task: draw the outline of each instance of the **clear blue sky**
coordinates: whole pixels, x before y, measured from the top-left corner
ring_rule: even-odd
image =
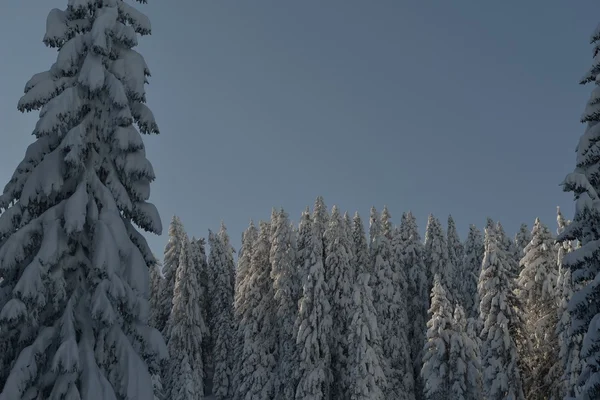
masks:
[[[157,173],[151,198],[163,216],[164,236],[148,238],[152,247],[160,255],[166,241],[166,229],[173,213],[180,215],[190,235],[205,236],[208,228],[217,229],[223,218],[236,245],[250,218],[267,219],[273,206],[285,208],[296,222],[304,206],[313,204],[316,195],[323,195],[328,206],[338,204],[343,210],[358,210],[366,220],[370,206],[389,206],[396,223],[403,211],[413,210],[423,231],[428,213],[433,213],[444,221],[451,212],[463,238],[470,222],[482,226],[487,215],[502,221],[507,231],[514,233],[522,221],[530,223],[538,216],[555,231],[555,207],[559,204],[570,218],[573,208],[572,195],[562,193],[559,183],[574,166],[574,149],[584,128],[578,121],[591,89],[576,84],[591,63],[590,35],[599,21],[597,1],[532,0],[486,1],[317,0],[289,1],[150,0],[150,5],[139,7],[151,18],[154,33],[139,46],[153,73],[147,95],[162,132],[159,137],[145,137],[148,155]],[[21,115],[15,108],[30,75],[50,68],[56,54],[41,43],[49,8],[66,6],[66,0],[2,0],[0,19],[0,121],[4,139],[0,151],[0,184],[7,182],[29,143],[37,115]]]

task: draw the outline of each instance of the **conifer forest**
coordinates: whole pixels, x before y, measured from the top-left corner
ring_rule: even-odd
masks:
[[[593,59],[580,84],[589,84],[591,95],[581,118],[583,135],[573,145],[577,152],[570,175],[555,177],[573,197],[575,214],[565,216],[558,207],[555,221],[542,221],[534,215],[515,232],[506,232],[501,221],[489,219],[460,238],[453,217],[429,215],[428,221],[418,221],[411,211],[380,205],[367,215],[341,209],[319,196],[305,210],[288,210],[265,203],[270,220],[249,222],[238,249],[224,223],[206,232],[187,232],[185,222],[173,215],[165,228],[149,193],[155,174],[145,150],[143,135],[159,134],[159,125],[145,98],[151,71],[136,47],[140,37],[151,35],[151,23],[143,11],[146,0],[68,0],[65,8],[49,11],[43,44],[57,50],[56,61],[26,82],[16,108],[22,112],[39,111],[31,143],[0,196],[0,400],[567,400],[600,400],[600,63],[600,27],[592,35]],[[147,243],[145,234],[164,234],[164,254],[155,254]]]

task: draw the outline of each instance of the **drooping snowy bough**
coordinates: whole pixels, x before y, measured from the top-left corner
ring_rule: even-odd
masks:
[[[134,225],[160,235],[162,228],[157,209],[148,202],[154,171],[146,156],[140,133],[159,133],[154,118],[147,105],[144,86],[150,74],[142,56],[132,49],[137,43],[137,36],[150,34],[149,19],[122,0],[69,0],[66,10],[54,9],[49,13],[44,43],[58,50],[57,60],[48,71],[34,75],[25,86],[25,93],[17,105],[20,111],[40,110],[40,117],[33,132],[36,139],[30,146],[0,198],[0,275],[3,279],[0,290],[0,364],[6,366],[0,373],[1,400],[79,398],[89,400],[153,399],[152,375],[167,351],[160,333],[148,325],[149,267],[156,261],[145,240]]]

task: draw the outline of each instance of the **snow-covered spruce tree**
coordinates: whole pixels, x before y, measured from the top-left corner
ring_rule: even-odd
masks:
[[[429,292],[427,286],[426,268],[424,262],[424,250],[416,220],[413,213],[409,212],[402,215],[399,233],[402,246],[402,263],[407,273],[408,288],[407,295],[407,316],[409,323],[408,338],[409,342],[415,382],[415,396],[417,400],[424,399],[423,382],[420,375],[423,355],[423,345],[425,341],[425,336],[429,305]]]
[[[528,224],[522,223],[519,230],[515,236],[514,242],[516,251],[517,258],[520,260],[524,257],[524,251],[525,247],[529,244],[532,238],[532,234],[527,225]]]
[[[381,338],[378,327],[375,309],[373,305],[372,291],[368,282],[370,274],[362,272],[358,276],[353,288],[352,319],[350,324],[348,340],[348,354],[347,363],[349,380],[346,400],[381,400],[385,399],[383,390],[386,386],[385,368],[381,345]]]
[[[202,298],[201,299],[201,310],[204,322],[208,323],[208,315],[207,311],[208,305],[208,266],[205,248],[206,242],[204,238],[197,239],[193,236],[190,242],[191,256],[191,262],[197,270],[199,283],[201,287]],[[209,331],[205,332],[203,337],[208,337]],[[209,341],[203,341],[204,344]]]
[[[400,309],[401,288],[397,284],[398,279],[395,270],[396,258],[392,248],[391,237],[391,224],[389,220],[389,214],[385,208],[381,218],[373,206],[371,210],[370,227],[371,244],[370,253],[373,273],[371,286],[374,290],[374,303],[378,320],[378,324],[382,338],[382,343],[386,366],[385,374],[388,382],[385,392],[386,398],[403,399],[414,399],[414,381],[412,368],[410,364],[410,353],[405,330],[407,323],[406,311]]]
[[[370,266],[369,249],[363,222],[358,212],[356,212],[353,218],[352,231],[352,238],[354,250],[355,251],[353,259],[353,269],[355,272],[357,277],[362,273],[368,272],[370,276],[372,269]]]
[[[515,338],[522,330],[522,322],[517,310],[512,305],[518,303],[513,292],[515,285],[511,269],[511,255],[506,255],[506,247],[498,233],[497,227],[487,227],[485,231],[485,252],[478,287],[480,302],[480,316],[482,324],[482,330],[480,336],[482,340],[482,364],[483,386],[484,395],[487,400],[502,400],[506,399],[525,400],[518,362],[517,345]]]
[[[149,300],[150,314],[149,320],[151,326],[156,327],[155,324],[158,318],[159,303],[160,299],[161,287],[164,281],[161,270],[162,270],[162,263],[156,258],[156,262],[150,266],[150,296]]]
[[[271,277],[273,281],[274,295],[277,311],[278,338],[277,347],[278,362],[277,371],[277,379],[274,399],[294,399],[296,384],[296,375],[299,365],[295,342],[296,336],[294,329],[298,311],[298,302],[300,290],[300,280],[297,272],[296,257],[292,240],[292,232],[287,213],[281,209],[276,215],[276,219],[270,222],[274,228],[270,253],[271,271]]]
[[[480,376],[480,361],[478,355],[478,343],[474,341],[467,331],[467,320],[462,306],[457,305],[454,311],[454,316],[452,324],[449,353],[449,399],[458,400],[479,400],[482,398]]]
[[[356,249],[355,251],[354,243],[352,235],[353,226],[353,222],[348,212],[345,212],[343,218],[344,225],[343,223],[345,239],[349,246],[349,255],[351,260],[353,259]],[[358,275],[356,271],[354,271],[354,276]]]
[[[175,283],[176,271],[179,264],[179,259],[183,244],[188,238],[181,221],[178,216],[173,216],[169,229],[169,238],[164,251],[164,255],[162,273],[165,280],[161,286],[161,292],[158,304],[157,315],[155,323],[155,327],[162,332],[164,337],[168,339],[169,335],[168,324],[170,313],[172,308],[173,292]]]
[[[314,229],[316,230],[317,236],[321,242],[323,242],[324,234],[328,224],[329,220],[329,214],[323,198],[322,196],[318,196],[315,202],[312,217],[314,226],[315,225]],[[325,251],[325,247],[324,243],[323,243],[321,245],[323,253]],[[322,254],[323,260],[325,259],[325,253]]]
[[[145,240],[133,225],[160,235],[162,228],[157,210],[148,200],[150,183],[154,178],[152,167],[146,158],[140,133],[159,133],[152,114],[146,104],[144,85],[149,72],[142,56],[132,49],[137,43],[137,34],[146,35],[151,32],[148,18],[123,1],[71,1],[65,10],[53,9],[48,16],[44,44],[59,50],[57,60],[48,71],[34,75],[27,83],[17,108],[22,112],[42,109],[33,133],[35,138],[0,197],[0,275],[2,279],[0,301],[0,344],[2,348],[0,382],[2,400],[59,398],[108,399],[153,398],[151,374],[159,357],[166,356],[166,349],[159,333],[148,326],[149,308],[149,268],[155,260]]]
[[[299,302],[299,312],[295,327],[297,334],[296,343],[298,347],[300,363],[298,384],[295,395],[295,400],[330,400],[330,389],[332,381],[331,366],[331,355],[329,345],[329,341],[332,331],[331,307],[329,303],[327,293],[329,292],[325,278],[325,273],[322,256],[323,252],[319,225],[305,220],[306,211],[301,221],[298,251],[302,260],[303,284],[302,296]],[[305,231],[308,226],[313,230],[309,233]]]
[[[312,221],[309,208],[308,207],[302,212],[300,221],[299,223],[296,250],[296,257],[297,271],[300,281],[301,288],[302,287],[309,273],[311,259],[313,238],[312,238],[314,234]],[[299,296],[302,297],[302,288],[299,294]]]
[[[332,325],[332,334],[330,340],[331,363],[333,374],[333,380],[331,390],[331,399],[336,400],[348,399],[349,395],[347,391],[350,381],[347,358],[348,350],[349,327],[353,316],[352,289],[356,274],[351,270],[350,245],[345,233],[345,224],[339,212],[337,206],[333,206],[327,229],[324,234],[325,252],[325,278],[328,289],[328,299],[331,307]]]
[[[242,357],[244,345],[244,327],[242,324],[243,315],[247,311],[246,306],[247,306],[246,299],[248,294],[252,292],[247,286],[247,282],[248,274],[251,270],[251,259],[256,241],[258,236],[258,232],[252,220],[251,219],[249,226],[242,234],[241,249],[239,253],[238,261],[235,279],[234,306],[234,320],[235,342],[234,357],[235,357],[233,378],[234,398],[238,398],[239,394],[239,388],[241,383],[240,376]]]
[[[236,267],[234,257],[236,251],[231,244],[230,238],[225,225],[223,221],[221,221],[220,229],[218,235],[223,245],[226,263],[228,265],[231,272],[229,273],[231,281],[231,284],[230,284],[232,296],[234,291],[235,285],[235,281]]]
[[[461,290],[462,277],[460,273],[463,268],[462,264],[464,260],[464,247],[458,234],[455,222],[451,215],[448,218],[447,234],[448,256],[449,263],[454,267],[454,273],[452,282],[448,282],[447,286],[449,291],[451,292],[455,300],[461,304],[463,303],[463,294]]]
[[[469,230],[465,244],[465,255],[463,263],[463,267],[460,273],[462,284],[459,289],[462,293],[463,305],[467,318],[473,318],[477,319],[479,316],[479,298],[477,288],[484,252],[484,248],[483,237],[481,233],[474,225],[470,225]]]
[[[244,287],[244,302],[239,325],[244,337],[244,344],[241,356],[240,384],[234,395],[234,399],[247,400],[254,400],[273,399],[276,380],[275,378],[277,337],[276,336],[276,305],[274,300],[273,285],[271,277],[270,248],[271,227],[269,223],[261,221],[259,225],[259,233],[255,243],[251,259],[250,268],[247,272]]]
[[[168,340],[168,346],[170,359],[167,370],[167,399],[172,400],[194,400],[204,396],[204,370],[202,362],[202,345],[203,335],[206,330],[205,322],[202,317],[201,307],[202,290],[198,278],[198,271],[191,261],[192,255],[190,243],[187,239],[182,246],[178,266],[176,270],[176,278],[173,299],[173,305],[169,322],[170,326],[170,336]]]
[[[525,394],[528,399],[534,399],[558,398],[560,371],[558,363],[558,344],[555,329],[557,322],[557,295],[556,290],[557,272],[556,255],[554,249],[554,238],[547,227],[537,218],[534,223],[531,240],[524,250],[524,256],[521,261],[521,272],[518,280],[519,296],[523,308],[525,323],[525,330],[532,344],[521,357],[523,368],[522,374]]]
[[[427,324],[427,332],[423,352],[423,363],[421,374],[424,384],[424,392],[426,400],[445,400],[450,398],[450,381],[449,360],[450,342],[452,335],[452,307],[447,296],[447,292],[444,288],[439,274],[434,275],[434,284],[431,294],[431,306],[429,310],[430,318]]]
[[[450,262],[448,252],[448,246],[446,238],[439,220],[431,214],[428,219],[425,238],[425,262],[428,273],[429,285],[428,290],[431,290],[433,284],[432,280],[435,274],[439,274],[442,281],[447,289],[451,289],[450,285],[454,282],[455,270],[454,266]],[[453,297],[453,293],[447,292],[448,299],[452,302]]]
[[[214,366],[214,373],[212,379],[212,392],[216,399],[221,400],[230,399],[233,391],[232,378],[234,341],[233,326],[233,281],[234,263],[226,231],[222,228],[221,232],[216,235],[209,230],[208,243],[210,247],[210,253],[208,259],[209,271],[213,274],[210,278],[213,283],[211,287],[210,299],[209,328],[211,334],[212,354],[212,359]]]
[[[510,270],[514,279],[517,279],[521,271],[520,262],[522,255],[518,254],[517,248],[515,243],[505,232],[501,223],[497,221],[496,227],[497,235],[499,239],[503,249],[506,255],[510,266]]]
[[[562,370],[561,385],[562,389],[561,394],[561,398],[568,397],[577,397],[580,393],[578,381],[582,368],[582,363],[580,357],[580,351],[583,338],[583,334],[580,333],[572,335],[570,331],[571,325],[571,316],[569,312],[568,305],[572,297],[575,290],[571,275],[571,270],[562,264],[564,256],[574,250],[573,242],[568,240],[556,243],[557,249],[557,262],[559,273],[557,284],[558,302],[558,310],[557,315],[558,321],[556,330],[559,346],[559,359]],[[557,221],[558,225],[557,234],[560,235],[571,221],[566,220],[562,214],[559,207],[557,207]]]

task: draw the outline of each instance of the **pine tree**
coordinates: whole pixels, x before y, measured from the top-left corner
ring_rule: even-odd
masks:
[[[482,234],[474,225],[470,225],[469,231],[465,245],[465,256],[461,273],[460,273],[462,285],[459,290],[462,292],[463,303],[464,309],[468,318],[473,318],[477,319],[479,316],[479,296],[477,290],[477,286],[484,254],[484,246]]]
[[[574,250],[573,242],[568,240],[557,243],[557,263],[559,270],[557,285],[558,299],[559,298],[557,316],[558,320],[556,330],[559,346],[559,357],[562,370],[561,385],[562,389],[561,394],[561,398],[568,397],[577,397],[581,392],[578,382],[579,376],[582,370],[582,361],[580,358],[580,351],[583,338],[583,333],[574,334],[570,331],[571,325],[571,316],[569,310],[569,303],[576,288],[573,283],[570,269],[563,265],[564,256]],[[558,227],[557,232],[559,236],[571,222],[564,218],[559,208],[557,206],[557,219]]]
[[[480,315],[483,327],[480,336],[482,340],[482,366],[484,397],[489,400],[511,399],[518,400],[524,400],[523,386],[518,365],[517,344],[514,337],[522,331],[522,322],[514,306],[518,303],[513,292],[515,283],[512,277],[510,254],[506,254],[506,246],[497,229],[493,227],[487,227],[485,233],[485,252],[478,287],[480,302]]]
[[[235,341],[235,359],[233,379],[234,397],[238,396],[241,383],[242,357],[244,346],[244,339],[245,329],[242,323],[244,314],[248,312],[246,299],[251,292],[252,294],[252,289],[247,286],[249,272],[251,272],[251,259],[258,236],[258,232],[253,222],[251,220],[249,226],[242,235],[242,246],[239,253],[236,277],[234,299],[234,309],[235,331],[236,336]]]
[[[449,352],[449,376],[450,398],[454,400],[480,400],[482,396],[480,384],[480,361],[478,355],[478,343],[473,340],[471,335],[467,331],[467,320],[462,306],[457,305],[454,311],[451,334]]]
[[[424,392],[426,400],[445,400],[450,398],[450,372],[449,368],[452,331],[452,308],[447,296],[447,293],[442,284],[440,274],[434,275],[434,284],[431,295],[431,306],[429,310],[430,318],[427,324],[428,329],[423,351],[423,366],[421,371],[421,375],[424,382]]]
[[[352,318],[349,329],[348,344],[348,395],[347,400],[381,400],[385,399],[383,389],[386,385],[384,358],[382,353],[381,342],[373,300],[372,291],[368,283],[369,273],[360,273],[353,288]]]
[[[554,248],[554,240],[548,228],[537,218],[533,226],[531,242],[524,248],[524,256],[521,262],[521,271],[518,282],[520,302],[523,306],[525,321],[525,329],[532,345],[522,357],[524,367],[523,378],[527,399],[545,399],[550,395],[556,399],[560,372],[558,367],[557,338],[555,332],[555,327],[557,323],[557,295],[556,291],[557,269]]]
[[[407,273],[408,288],[407,295],[407,316],[409,323],[408,338],[409,342],[415,382],[415,397],[419,400],[424,398],[423,382],[420,375],[423,356],[423,343],[425,343],[425,336],[429,305],[429,292],[427,288],[427,281],[426,268],[424,262],[424,248],[418,230],[417,221],[411,212],[402,214],[399,234],[402,245],[402,263]]]
[[[169,238],[164,251],[164,258],[162,272],[165,280],[161,286],[161,294],[158,302],[157,317],[155,323],[155,327],[162,332],[164,337],[168,338],[170,334],[168,323],[172,307],[173,297],[173,292],[175,284],[176,273],[183,244],[187,239],[186,233],[179,217],[173,216],[169,229]]]
[[[275,386],[276,350],[276,306],[274,301],[273,286],[271,277],[270,248],[271,227],[269,223],[261,221],[259,225],[260,230],[256,240],[251,258],[250,268],[247,272],[246,281],[244,285],[244,301],[240,324],[244,337],[244,343],[241,357],[240,384],[235,394],[235,399],[254,400],[273,399]]]
[[[203,334],[206,330],[200,307],[202,295],[198,279],[198,271],[192,263],[190,243],[186,239],[182,246],[178,266],[176,270],[176,277],[170,323],[170,336],[168,340],[168,346],[170,358],[167,375],[167,398],[173,400],[194,400],[204,395],[203,378],[204,371],[202,361],[202,344]]]
[[[462,277],[460,273],[463,269],[464,251],[464,247],[461,241],[456,228],[455,222],[451,215],[448,218],[447,236],[448,256],[449,263],[454,269],[454,274],[452,278],[452,281],[447,283],[448,288],[455,300],[461,304],[464,302],[463,293],[460,289],[462,285]]]
[[[288,215],[282,209],[271,223],[275,228],[271,241],[272,245],[270,250],[271,276],[273,281],[274,297],[277,309],[277,323],[279,327],[277,344],[278,364],[277,370],[278,378],[275,390],[275,398],[288,399],[293,399],[296,387],[295,375],[298,370],[298,356],[295,344],[296,337],[294,328],[298,310],[298,303],[300,288],[300,282],[297,270],[296,259]]]
[[[385,373],[388,383],[385,393],[387,398],[404,399],[414,399],[414,382],[410,362],[410,354],[407,336],[404,329],[407,325],[406,310],[401,309],[402,302],[398,276],[395,270],[397,260],[392,248],[391,237],[391,226],[389,212],[385,209],[380,218],[374,207],[371,209],[370,228],[371,244],[370,249],[373,272],[374,303],[382,340],[387,369]]]
[[[211,286],[213,290],[210,294],[210,303],[211,309],[209,323],[209,328],[211,333],[212,355],[212,360],[214,364],[214,373],[212,381],[212,392],[217,400],[230,399],[232,395],[233,351],[234,347],[233,320],[233,279],[234,263],[228,237],[223,225],[221,231],[216,235],[209,231],[209,240],[210,252],[208,260],[209,270],[212,274],[211,281],[215,283]]]
[[[524,256],[524,251],[525,247],[529,244],[532,238],[532,235],[526,223],[522,223],[519,230],[515,236],[515,240],[514,240],[516,251],[517,257],[520,261]]]
[[[333,372],[332,399],[347,399],[349,395],[347,391],[350,381],[347,357],[348,353],[348,342],[350,322],[352,321],[352,288],[355,277],[355,273],[351,270],[350,244],[345,233],[345,226],[338,209],[334,205],[324,237],[324,241],[326,246],[325,277],[328,289],[328,299],[331,307],[332,323],[332,333],[330,342],[331,362]]]
[[[331,355],[329,345],[329,340],[332,330],[331,308],[327,296],[328,290],[322,256],[323,252],[320,234],[320,225],[310,221],[304,222],[307,214],[305,211],[300,227],[300,233],[298,249],[302,267],[301,272],[306,275],[302,278],[303,286],[302,296],[299,303],[299,312],[295,327],[297,334],[296,343],[300,351],[299,379],[295,395],[295,400],[330,400],[330,389],[332,381],[331,368]],[[312,228],[309,235],[305,231],[308,227]]]
[[[149,201],[149,184],[155,177],[150,163],[146,157],[140,133],[159,133],[152,113],[146,105],[145,84],[149,71],[141,55],[131,48],[137,44],[137,35],[150,35],[149,18],[122,1],[103,2],[70,2],[66,10],[54,9],[48,14],[44,44],[58,50],[57,60],[49,70],[35,75],[25,84],[25,93],[18,103],[20,112],[41,110],[33,134],[35,138],[0,197],[0,275],[2,282],[0,300],[1,400],[58,398],[109,399],[153,398],[151,375],[159,358],[167,355],[160,333],[148,326],[149,308],[149,269],[155,261],[145,239],[132,224],[159,235],[163,229],[157,210]]]
[[[425,263],[428,271],[429,289],[433,286],[432,278],[438,273],[444,285],[449,286],[454,280],[455,273],[454,266],[450,263],[448,251],[448,244],[439,220],[430,214],[427,225],[425,240]],[[453,302],[453,293],[447,293],[449,300]]]

